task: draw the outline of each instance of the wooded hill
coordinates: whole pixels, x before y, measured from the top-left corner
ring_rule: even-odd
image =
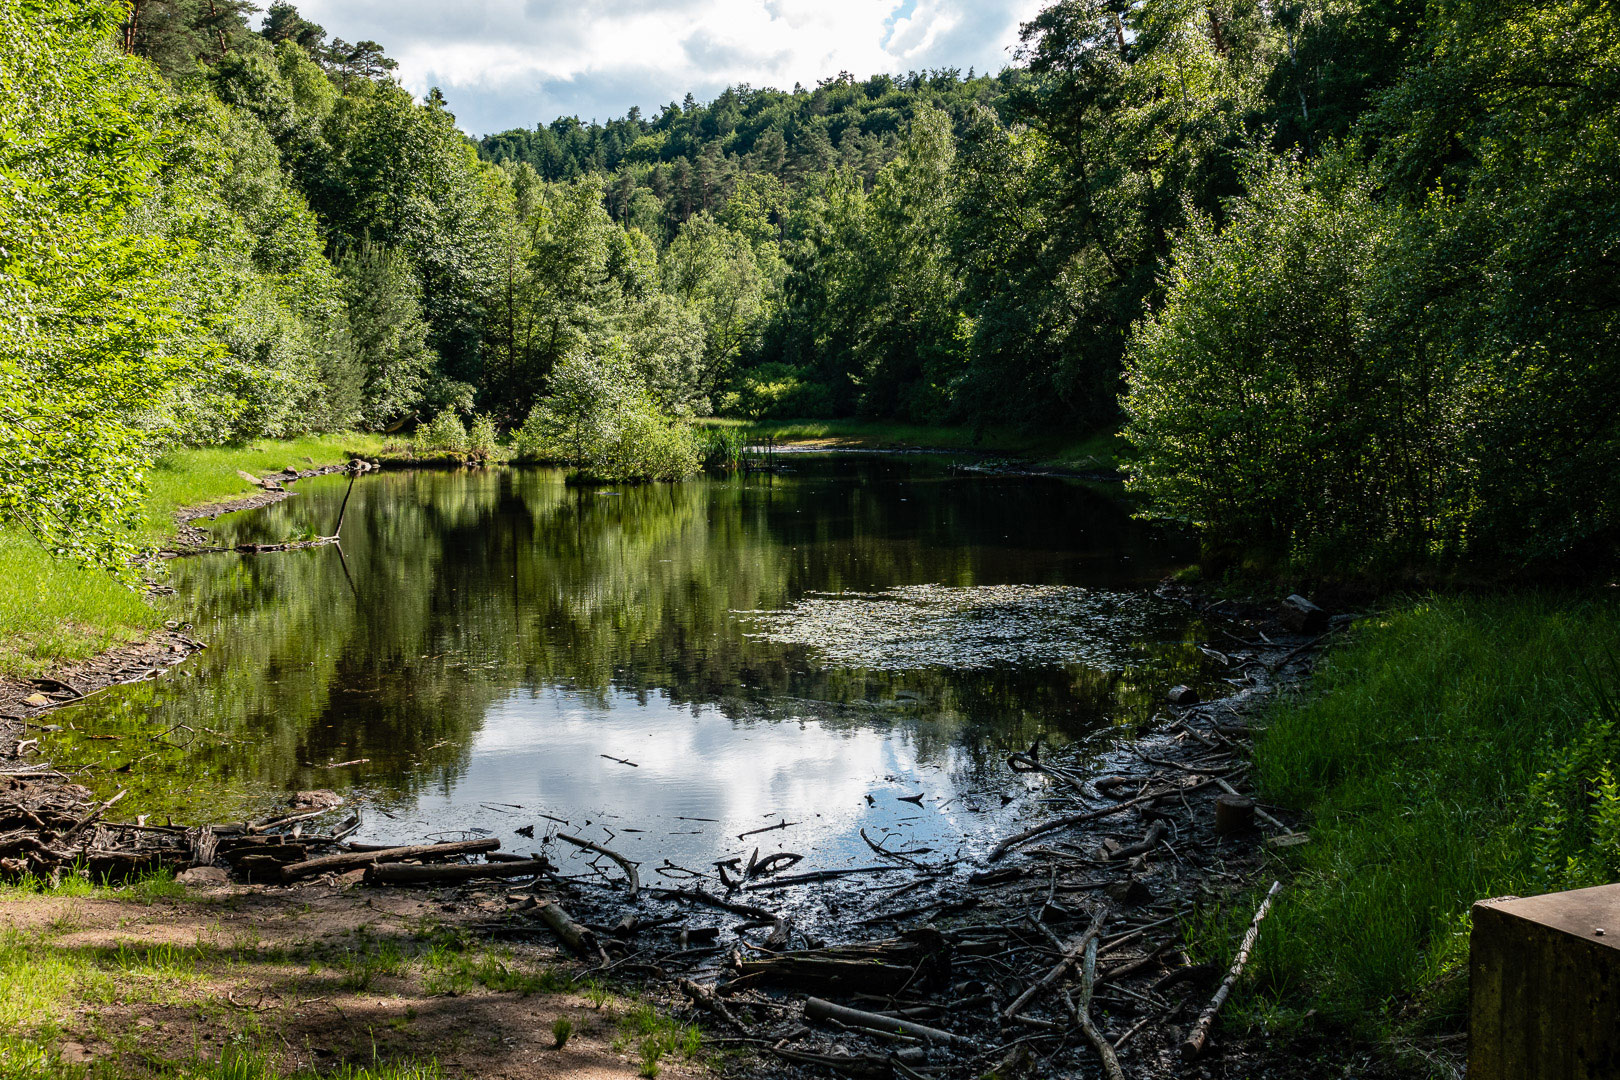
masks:
[[[5,324],[0,329],[0,511],[57,547],[113,563],[143,463],[168,445],[441,419],[452,434],[477,411],[542,449],[588,428],[602,445],[665,444],[664,476],[690,466],[682,416],[849,416],[1093,431],[1122,425],[1134,449],[1129,478],[1153,512],[1194,523],[1216,550],[1357,572],[1405,574],[1472,561],[1515,567],[1612,553],[1619,453],[1620,200],[1612,176],[1620,101],[1620,19],[1596,0],[1301,0],[1059,0],[1026,27],[1019,66],[995,76],[834,77],[809,90],[735,89],[597,125],[566,118],[471,143],[437,90],[419,103],[395,83],[381,45],[336,41],[280,3],[254,28],[242,2],[0,0],[0,80],[6,124],[0,178],[18,196],[0,206]]]

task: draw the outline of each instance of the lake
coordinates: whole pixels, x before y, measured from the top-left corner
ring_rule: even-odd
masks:
[[[1006,769],[1005,752],[1034,743],[1097,752],[1150,718],[1170,684],[1210,685],[1217,677],[1193,643],[1204,633],[1186,607],[1152,596],[1152,586],[1195,555],[1189,541],[1138,522],[1111,492],[1073,480],[967,472],[945,456],[828,454],[784,457],[788,471],[619,489],[572,487],[553,469],[388,472],[355,481],[339,548],[178,559],[170,565],[177,613],[210,648],[154,680],[117,688],[57,715],[75,728],[50,740],[51,757],[100,791],[130,786],[126,809],[185,819],[241,820],[304,788],[333,788],[361,802],[364,825],[354,839],[373,841],[496,835],[506,851],[530,852],[558,827],[600,841],[641,862],[644,881],[677,880],[720,859],[787,850],[805,855],[804,870],[868,861],[865,840],[970,856],[1013,828],[1043,789]],[[335,475],[302,481],[286,502],[204,523],[221,543],[272,542],[329,532],[350,481]]]

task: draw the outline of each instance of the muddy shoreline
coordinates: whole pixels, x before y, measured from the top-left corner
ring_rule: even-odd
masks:
[[[746,1052],[734,1067],[741,1073],[962,1078],[986,1073],[1096,1076],[1099,1061],[1073,1006],[1080,965],[1061,963],[1090,927],[1098,947],[1091,1025],[1131,1076],[1315,1076],[1315,1067],[1249,1036],[1227,1034],[1219,1025],[1195,1063],[1181,1049],[1225,971],[1189,956],[1182,922],[1202,907],[1240,904],[1281,874],[1275,865],[1278,846],[1306,841],[1289,818],[1260,806],[1261,821],[1227,834],[1215,830],[1216,797],[1246,792],[1250,721],[1279,692],[1305,682],[1322,642],[1349,619],[1341,615],[1323,634],[1290,634],[1267,606],[1208,600],[1168,584],[1159,591],[1224,623],[1226,640],[1199,643],[1221,658],[1234,692],[1211,702],[1166,704],[1154,726],[1085,761],[1046,757],[1038,747],[1010,751],[1005,765],[1034,785],[1029,835],[973,865],[943,864],[925,850],[892,851],[874,843],[872,865],[855,875],[798,875],[765,836],[754,864],[691,868],[640,865],[639,895],[629,896],[624,872],[607,853],[575,850],[551,833],[536,838],[527,874],[446,884],[467,859],[420,858],[397,864],[391,878],[364,868],[368,855],[338,841],[307,851],[310,858],[350,851],[349,863],[284,884],[248,884],[277,876],[260,843],[297,844],[343,833],[349,807],[248,828],[255,846],[229,848],[213,865],[230,868],[235,894],[295,897],[312,888],[361,906],[403,886],[493,942],[523,943],[589,979],[613,979],[702,1024],[717,1044]],[[154,677],[202,646],[176,627],[142,653],[101,659],[102,667],[65,678],[22,723],[55,722],[41,716],[93,692],[86,681]],[[920,1025],[934,1034],[883,1031],[825,1016],[831,1006]],[[95,826],[86,842],[113,848],[129,839],[113,824]],[[13,796],[71,780],[11,777]],[[493,873],[528,851],[485,855]],[[268,491],[241,502],[262,506],[286,495]],[[5,772],[24,768],[7,740]],[[225,511],[213,507],[189,511],[188,522]],[[1343,1047],[1323,1047],[1327,1059],[1341,1061]]]

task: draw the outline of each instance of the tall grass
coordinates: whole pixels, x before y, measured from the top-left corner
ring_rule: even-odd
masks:
[[[0,675],[31,677],[94,655],[117,644],[137,639],[161,625],[162,615],[135,592],[101,571],[56,558],[19,530],[0,530]]]
[[[1610,658],[1620,654],[1620,604],[1552,595],[1424,600],[1374,620],[1325,662],[1306,701],[1274,707],[1256,750],[1257,777],[1264,799],[1308,812],[1312,841],[1290,856],[1298,875],[1276,909],[1255,963],[1266,997],[1316,1008],[1337,1021],[1364,1028],[1382,1026],[1397,1015],[1440,1026],[1453,1025],[1466,1005],[1467,936],[1471,903],[1495,895],[1546,890],[1536,866],[1537,807],[1529,796],[1539,773],[1563,758],[1594,720],[1593,673],[1611,672]]]
[[[219,502],[253,493],[256,489],[239,475],[238,469],[259,477],[292,466],[299,470],[342,463],[357,454],[376,455],[384,444],[382,436],[350,433],[283,440],[262,440],[236,445],[174,450],[162,457],[148,473],[148,490],[143,525],[146,539],[157,542],[174,533],[173,514],[177,509]]]

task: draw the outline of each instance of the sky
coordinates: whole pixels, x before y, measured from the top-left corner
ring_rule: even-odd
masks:
[[[1020,24],[1038,12],[1043,0],[449,0],[302,0],[299,13],[345,41],[376,40],[399,64],[398,77],[418,97],[435,85],[443,89],[462,129],[475,136],[539,124],[567,114],[606,122],[638,104],[647,116],[689,92],[703,102],[736,83],[790,89],[847,71],[859,77],[945,67],[995,72],[1010,63]]]

